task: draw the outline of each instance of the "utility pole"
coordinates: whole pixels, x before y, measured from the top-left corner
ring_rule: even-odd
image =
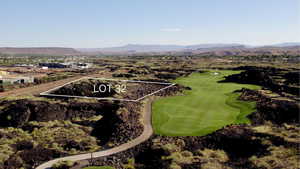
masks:
[[[90,164],[92,167],[94,163],[93,162],[93,152],[91,152],[91,157]]]

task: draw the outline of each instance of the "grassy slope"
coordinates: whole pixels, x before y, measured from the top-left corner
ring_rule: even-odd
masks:
[[[245,116],[255,110],[255,103],[241,101],[237,100],[239,93],[231,93],[234,91],[242,88],[259,89],[259,86],[231,83],[216,83],[221,80],[226,76],[231,74],[238,73],[237,71],[217,71],[221,74],[215,75],[211,72],[203,73],[195,73],[187,77],[179,78],[173,82],[186,86],[190,86],[193,90],[189,91],[185,91],[184,96],[174,96],[160,99],[153,104],[153,117],[152,121],[154,128],[156,134],[171,136],[194,136],[205,135],[223,127],[223,126],[234,123],[245,123],[249,122]]]

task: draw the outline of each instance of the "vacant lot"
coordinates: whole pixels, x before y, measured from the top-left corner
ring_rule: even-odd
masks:
[[[259,89],[260,86],[231,83],[218,83],[218,81],[223,80],[225,75],[226,76],[240,72],[234,71],[223,71],[211,72],[213,71],[205,73],[195,73],[187,77],[179,78],[173,82],[183,85],[191,87],[192,90],[185,91],[183,96],[176,96],[160,99],[153,104],[153,125],[156,134],[171,136],[198,136],[205,135],[223,127],[223,126],[234,123],[248,123],[247,115],[255,110],[255,103],[237,100],[239,94],[232,92],[242,88]]]

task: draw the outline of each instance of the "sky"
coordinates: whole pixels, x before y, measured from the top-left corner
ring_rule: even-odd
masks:
[[[286,42],[300,42],[300,0],[0,0],[0,47],[63,47],[86,48],[96,48],[118,46],[129,44],[171,44],[184,45],[214,43],[239,43],[253,45],[267,45]]]

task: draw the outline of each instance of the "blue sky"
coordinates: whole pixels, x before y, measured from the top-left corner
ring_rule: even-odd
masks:
[[[37,47],[44,46],[77,47],[106,47],[123,45],[128,44],[180,44],[185,45],[192,44],[215,43],[243,43],[253,45],[261,45],[288,42],[300,42],[300,0],[2,0],[0,3],[0,46],[28,47],[33,46]]]

